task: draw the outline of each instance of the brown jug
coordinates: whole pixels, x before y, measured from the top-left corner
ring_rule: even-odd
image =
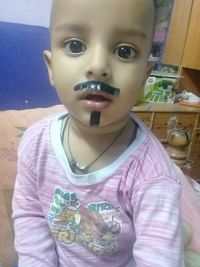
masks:
[[[182,128],[178,128],[176,127],[174,128],[169,130],[168,133],[167,139],[168,143],[167,152],[168,150],[169,155],[172,159],[177,165],[182,166],[186,164],[188,151],[188,146],[190,142],[190,138],[188,133],[186,129]]]
[[[175,128],[168,131],[168,133],[167,140],[169,145],[176,147],[184,148],[185,147],[189,145],[190,141],[189,135],[186,129],[182,128]]]

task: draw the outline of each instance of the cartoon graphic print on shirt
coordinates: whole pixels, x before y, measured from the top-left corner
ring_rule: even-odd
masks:
[[[121,223],[119,217],[121,209],[120,207],[116,207],[111,203],[107,201],[88,203],[86,207],[83,206],[77,196],[74,192],[68,192],[59,187],[55,187],[53,198],[48,215],[48,220],[50,224],[51,230],[54,236],[58,241],[68,245],[76,242],[82,245],[94,253],[103,255],[109,253],[111,253],[117,250],[117,237],[121,232]]]

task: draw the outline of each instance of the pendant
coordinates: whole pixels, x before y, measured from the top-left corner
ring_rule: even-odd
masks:
[[[70,163],[70,166],[72,170],[72,172],[76,173],[78,172],[84,174],[88,173],[88,166],[79,166],[79,165],[73,158]]]

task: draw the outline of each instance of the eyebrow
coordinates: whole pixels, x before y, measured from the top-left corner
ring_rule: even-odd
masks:
[[[80,33],[86,31],[86,27],[84,25],[80,25],[65,23],[67,24],[61,24],[57,26],[54,28],[52,29],[55,31],[60,31],[71,30],[69,31]]]
[[[118,28],[114,31],[116,35],[127,37],[132,36],[137,36],[144,39],[147,39],[147,35],[142,30],[138,29],[131,28],[129,29],[118,29]],[[64,24],[61,24],[55,27],[53,30],[58,31],[70,30],[70,31],[78,33],[83,33],[87,31],[87,27],[83,25],[79,25],[68,23]]]
[[[147,35],[141,30],[135,29],[129,28],[131,29],[118,29],[116,30],[116,34],[119,34],[121,36],[128,36],[126,37],[131,36],[136,36],[140,37],[144,39],[147,39]]]

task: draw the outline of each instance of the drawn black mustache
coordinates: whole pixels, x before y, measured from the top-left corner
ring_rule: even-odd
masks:
[[[111,95],[116,96],[120,94],[120,89],[118,88],[113,87],[105,83],[98,81],[88,81],[81,83],[74,86],[74,90],[76,91],[81,90],[88,89],[92,91],[96,91],[100,92],[101,91],[107,93]]]

